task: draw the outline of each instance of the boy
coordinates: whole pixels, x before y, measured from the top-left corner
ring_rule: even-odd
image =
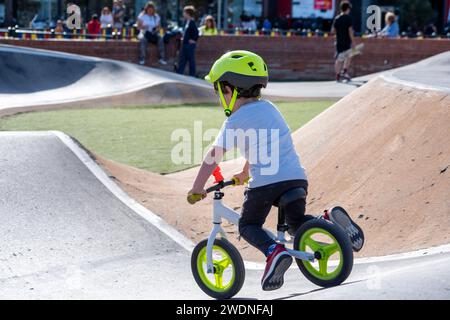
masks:
[[[294,147],[290,131],[282,115],[272,103],[260,98],[262,88],[265,88],[268,82],[268,71],[267,66],[261,57],[249,51],[232,51],[225,54],[215,62],[209,74],[204,78],[213,85],[218,93],[227,118],[212,147],[207,154],[201,166],[192,188],[188,193],[188,201],[192,204],[206,197],[204,186],[225,152],[236,147],[247,160],[241,172],[233,176],[241,184],[251,176],[245,195],[239,226],[240,235],[249,243],[260,250],[268,259],[261,283],[263,290],[274,290],[282,287],[284,274],[292,263],[292,258],[283,245],[277,243],[264,231],[262,227],[272,206],[282,194],[294,188],[303,188],[304,196],[288,206],[285,213],[290,235],[294,234],[302,224],[313,217],[305,215],[306,197],[308,185],[306,174]],[[242,132],[249,133],[242,138]]]
[[[225,113],[228,117],[205,159],[189,194],[197,194],[206,195],[204,185],[226,151],[238,147],[247,160],[242,171],[234,176],[241,184],[251,175],[248,188],[245,192],[245,198],[239,225],[240,235],[248,242],[260,250],[267,258],[267,264],[262,281],[262,290],[271,290],[278,289],[283,283],[283,275],[292,263],[292,258],[287,252],[283,245],[278,244],[261,228],[274,202],[285,192],[293,188],[302,187],[306,192],[308,184],[305,172],[295,151],[290,131],[280,112],[271,102],[260,99],[261,89],[266,87],[268,80],[268,69],[262,58],[254,53],[246,51],[233,51],[227,53],[215,62],[209,74],[205,79],[213,84],[220,97]],[[258,134],[255,141],[248,143],[242,139],[240,144],[236,146],[234,138],[227,139],[229,134],[238,129],[249,130],[276,130],[277,132],[264,142],[265,138]],[[304,214],[305,210],[305,199],[301,199],[295,206],[286,212],[287,222],[292,229],[296,229],[307,219]],[[272,150],[275,145],[279,147],[271,156],[277,155],[273,162],[278,162],[277,170],[268,174],[264,174],[268,167],[258,157],[260,143],[267,143],[267,150]]]
[[[186,62],[189,61],[189,75],[195,77],[196,75],[195,51],[196,47],[196,43],[199,37],[199,32],[194,20],[195,10],[193,6],[186,6],[183,10],[183,16],[186,21],[182,42],[182,46],[180,54],[179,67],[177,71],[179,74],[183,74],[186,66]]]
[[[351,4],[347,1],[342,1],[340,6],[341,13],[335,19],[333,23],[332,29],[332,33],[336,34],[336,48],[335,65],[336,81],[340,81],[341,77],[347,80],[351,80],[348,72],[349,66],[350,68],[351,57],[347,54],[354,45],[354,33],[352,25],[352,19],[350,15],[351,8]]]

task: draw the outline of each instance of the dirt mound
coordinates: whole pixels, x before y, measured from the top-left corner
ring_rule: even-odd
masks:
[[[450,94],[438,91],[421,90],[387,82],[379,78],[339,101],[336,105],[320,115],[294,134],[294,141],[308,171],[310,183],[309,209],[316,210],[335,204],[344,204],[367,232],[367,243],[363,255],[379,255],[427,247],[450,242],[450,170],[446,169],[450,164]]]
[[[307,170],[310,184],[307,209],[309,213],[319,213],[325,208],[339,204],[347,208],[366,233],[366,246],[359,256],[375,256],[407,251],[450,242],[450,125],[450,94],[445,92],[413,88],[388,82],[378,77],[341,100],[292,135],[297,149]],[[196,168],[163,177],[100,159],[102,163],[119,181],[123,188],[148,207],[195,241],[205,238],[210,229],[211,199],[195,206],[188,205],[185,201],[185,196],[198,169]],[[225,199],[228,204],[238,209],[242,202],[242,188],[231,188]],[[238,245],[247,259],[262,259],[242,240]],[[242,160],[222,164],[223,173],[230,175],[242,166]],[[275,226],[276,214],[274,209],[268,221],[269,226]],[[227,231],[235,232],[236,228],[226,227]]]

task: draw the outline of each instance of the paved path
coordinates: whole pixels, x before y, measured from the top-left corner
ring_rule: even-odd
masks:
[[[190,252],[166,234],[164,225],[159,229],[114,195],[109,188],[96,177],[92,170],[93,162],[79,156],[85,152],[77,147],[78,156],[63,142],[65,135],[48,132],[0,132],[0,232],[2,239],[0,246],[0,299],[24,298],[29,299],[55,298],[84,299],[90,298],[101,299],[198,299],[207,298],[194,282],[190,270]],[[294,268],[288,271],[286,285],[280,290],[273,292],[260,291],[260,270],[248,270],[245,285],[237,298],[262,299],[323,299],[450,298],[450,253],[443,253],[423,257],[355,265],[352,275],[343,286],[324,290],[312,285]]]

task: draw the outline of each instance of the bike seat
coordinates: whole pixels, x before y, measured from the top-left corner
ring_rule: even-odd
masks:
[[[305,199],[307,194],[306,193],[305,189],[301,187],[297,187],[286,192],[280,196],[276,202],[275,206],[280,207],[280,208],[285,207],[291,203],[300,199]]]

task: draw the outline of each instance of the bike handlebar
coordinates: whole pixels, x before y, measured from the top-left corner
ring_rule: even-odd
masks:
[[[207,189],[206,190],[207,193],[211,193],[212,192],[217,191],[225,187],[235,185],[236,183],[236,182],[233,178],[232,180],[224,181],[222,181],[215,185],[210,187]]]

